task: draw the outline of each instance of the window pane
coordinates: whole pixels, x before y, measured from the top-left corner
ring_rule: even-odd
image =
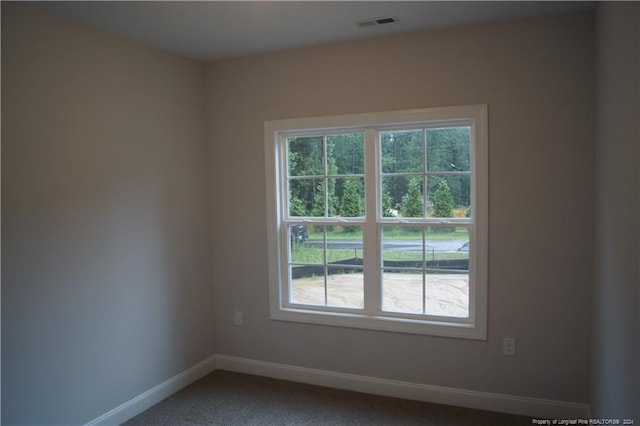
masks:
[[[287,138],[288,176],[315,176],[324,174],[323,145],[322,147],[323,137],[297,137],[297,138]]]
[[[357,225],[353,231],[346,232],[337,226],[312,226],[307,229],[304,224],[289,225],[289,232],[291,236],[290,255],[291,296],[290,301],[294,303],[340,307],[363,308],[363,257],[362,228]]]
[[[327,174],[332,175],[339,174],[343,175],[364,174],[364,134],[360,133],[355,134],[333,135],[327,136]]]
[[[469,248],[469,229],[465,226],[434,225],[426,228],[426,252],[427,268],[443,268],[452,269],[441,262],[455,260],[453,264],[457,265],[455,269],[468,270]],[[462,259],[462,263],[456,262]],[[432,264],[429,262],[436,262]]]
[[[407,178],[403,177],[382,177],[381,192],[380,196],[382,201],[381,210],[382,208],[381,215],[384,217],[396,217],[400,215],[400,211],[402,207],[402,195],[406,192]]]
[[[395,176],[393,177],[383,177],[381,187],[383,192],[381,196],[382,202],[382,215],[386,217],[398,216],[403,217],[423,217],[424,213],[423,176]]]
[[[427,161],[427,171],[432,172],[449,172],[470,171],[470,127],[458,127],[456,128],[432,129],[426,129]]]
[[[309,266],[305,272],[297,276],[292,272],[291,295],[290,299],[291,303],[296,303],[312,305],[325,305],[325,283],[324,266],[317,266],[313,267]]]
[[[383,263],[384,267],[407,268],[417,268],[422,270],[423,266],[423,253],[424,249],[423,236],[424,228],[420,227],[392,226],[384,226],[382,232],[382,243]]]
[[[291,237],[290,254],[290,265],[291,289],[290,302],[314,305],[325,305],[325,271],[324,226],[289,225],[289,233]],[[302,233],[302,238],[298,237]]]
[[[469,316],[469,279],[468,273],[444,273],[428,272],[426,276],[426,310],[425,314],[430,315],[466,318]]]
[[[324,191],[325,183],[324,179],[316,179],[303,178],[299,179],[289,179],[289,214],[293,217],[309,216],[314,217],[320,217],[324,216]]]
[[[363,235],[361,226],[350,225],[348,226],[336,226],[328,227],[327,236],[327,261],[332,264],[337,263],[348,265],[362,265],[363,253]]]
[[[427,207],[427,213],[429,217],[445,217],[450,218],[455,217],[462,218],[471,216],[470,204],[471,205],[470,197],[471,178],[469,174],[464,175],[428,176]]]
[[[381,159],[382,173],[395,173],[418,172],[424,171],[424,130],[409,130],[407,131],[395,131],[381,132],[380,136],[381,140]]]
[[[440,227],[432,226],[427,228],[426,235],[426,265],[427,269],[426,280],[426,314],[457,317],[468,317],[469,313],[469,232],[467,227]]]
[[[327,267],[328,274],[327,279],[327,306],[353,308],[362,308],[364,297],[364,280],[362,270],[357,268],[341,267]]]
[[[438,226],[421,227],[385,226],[382,231],[383,271],[383,307],[384,311],[458,317],[468,317],[469,311],[469,229],[464,226]]]
[[[391,312],[423,314],[424,289],[423,284],[423,272],[414,270],[383,270],[383,276],[382,307],[384,311]]]
[[[329,178],[329,196],[330,206],[329,216],[354,217],[359,217],[364,216],[365,212],[364,187],[364,178],[350,177],[352,178]]]
[[[290,247],[290,262],[300,264],[324,264],[324,247],[322,233],[320,229],[320,239],[311,239],[306,225],[301,224],[297,225],[289,225]]]

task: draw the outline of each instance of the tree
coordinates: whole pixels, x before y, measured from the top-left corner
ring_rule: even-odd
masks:
[[[360,184],[357,179],[351,178],[344,179],[343,188],[343,196],[342,198],[340,212],[342,217],[357,217],[362,215],[362,201],[360,195]]]
[[[382,215],[389,218],[392,209],[397,209],[406,204],[405,199],[409,192],[409,179],[401,174],[427,172],[433,173],[420,183],[420,187],[427,185],[429,198],[428,215],[432,214],[432,207],[435,203],[435,194],[442,177],[434,174],[456,172],[445,178],[453,201],[453,208],[470,206],[471,183],[470,126],[420,130],[397,130],[380,132],[380,145],[382,181]],[[321,217],[326,214],[331,217],[342,213],[341,202],[344,197],[346,176],[354,174],[360,175],[364,173],[364,135],[360,132],[319,136],[287,138],[288,175],[294,178],[289,181],[290,200],[289,209],[292,216],[310,216]],[[416,188],[412,188],[413,194],[408,206],[401,208],[406,217],[422,217],[427,201],[416,193]],[[452,215],[437,211],[435,215]]]
[[[330,135],[326,136],[328,153],[326,158],[333,157],[335,160],[336,172],[341,175],[356,174],[364,174],[364,133],[353,133],[351,134]],[[333,174],[330,169],[328,174]]]
[[[289,176],[317,176],[323,174],[323,161],[322,138],[316,137],[307,138],[301,137],[299,138],[291,138],[287,140],[288,172]],[[290,199],[290,211],[292,215],[299,216],[306,216],[312,213],[317,195],[318,189],[316,184],[317,180],[313,178],[302,178],[289,181]],[[325,203],[322,202],[322,210]]]
[[[328,216],[335,216],[338,210],[338,198],[336,195],[336,179],[330,178],[326,184],[327,186],[327,196],[328,206],[327,212]],[[327,175],[334,175],[338,173],[338,169],[335,156],[335,149],[336,141],[329,137],[326,139],[327,165]]]
[[[397,173],[420,172],[424,170],[423,161],[424,142],[423,131],[409,130],[411,131],[400,130],[402,131],[394,131],[382,132],[380,136],[381,140],[381,166],[383,174],[390,173]],[[391,198],[391,206],[402,204],[404,195],[408,192],[408,181],[405,177],[397,176],[387,176],[383,178],[383,183]]]
[[[452,195],[446,180],[442,179],[438,185],[433,197],[434,207],[434,217],[453,217],[453,212],[454,204]],[[451,232],[455,231],[455,228],[435,228],[440,232]]]
[[[381,185],[382,195],[382,213],[383,217],[394,217],[392,210],[394,206],[393,203],[393,199],[389,192],[387,181],[384,178]]]
[[[307,212],[303,201],[298,198],[298,197],[293,196],[291,197],[290,198],[290,215],[293,216],[306,216]]]
[[[423,217],[423,204],[424,204],[422,195],[421,186],[422,180],[414,177],[409,180],[407,193],[403,198],[403,217]]]
[[[392,199],[388,192],[389,191],[383,190],[382,201],[383,217],[392,217],[394,216],[391,210],[392,210],[393,206],[392,205]]]
[[[324,207],[325,201],[324,192],[324,181],[320,181],[317,185],[317,190],[313,198],[313,202],[310,216],[317,217],[321,217],[325,215],[325,211]]]

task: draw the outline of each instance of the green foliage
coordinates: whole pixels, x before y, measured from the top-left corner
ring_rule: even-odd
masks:
[[[317,175],[322,172],[323,164],[323,160],[322,137],[300,137],[298,138],[292,138],[288,140],[289,165],[290,169],[290,175],[295,176],[308,176]]]
[[[392,217],[394,216],[391,211],[392,209],[392,199],[388,192],[384,191],[382,198],[383,217]]]
[[[335,174],[336,172],[340,174],[364,174],[364,141],[362,133],[351,134],[333,135],[327,136],[327,142],[328,160],[333,157],[335,166],[335,172],[329,170],[329,174]]]
[[[449,174],[446,179],[453,202],[453,208],[470,206],[470,127],[461,127],[386,131],[380,133],[381,166],[383,175],[382,216],[391,217],[391,209],[403,204],[404,215],[410,217],[422,217],[425,200],[414,196],[411,201],[420,213],[412,212],[410,207],[408,214],[405,199],[408,195],[411,179],[406,176],[392,174],[457,172],[461,174]],[[287,138],[288,175],[296,178],[289,181],[291,214],[303,216],[309,215],[324,216],[325,190],[327,200],[326,213],[330,216],[343,213],[341,203],[345,195],[347,176],[364,173],[364,138],[362,132],[332,135]],[[435,192],[442,178],[432,174],[423,183],[428,185],[429,201],[435,204]]]
[[[297,197],[293,196],[291,197],[290,198],[290,215],[293,216],[305,216],[307,215],[307,211],[305,207],[304,202]]]
[[[338,200],[336,196],[336,179],[328,179],[328,185],[327,187],[328,195],[327,199],[328,203],[328,207],[327,212],[328,216],[333,216],[336,214],[338,206]],[[327,174],[332,175],[337,174],[338,170],[334,154],[335,146],[335,141],[331,139],[333,138],[327,137]]]
[[[321,217],[325,215],[325,190],[327,201],[326,215],[335,216],[340,210],[340,201],[343,195],[345,179],[333,178],[322,178],[323,175],[332,176],[364,173],[364,140],[362,132],[353,134],[331,135],[324,137],[303,137],[291,138],[287,139],[288,175],[296,178],[289,181],[290,195],[290,210],[292,215]],[[326,152],[326,162],[324,157]]]
[[[324,182],[320,182],[317,186],[316,192],[313,198],[313,204],[310,215],[315,217],[319,217],[324,216],[325,212],[324,207],[325,200],[324,195]]]
[[[455,127],[420,130],[408,130],[385,132],[381,132],[381,161],[383,174],[391,173],[430,172],[461,172],[465,174],[447,176],[447,181],[452,194],[455,206],[470,206],[470,127]],[[402,198],[408,191],[408,178],[399,176],[387,176],[383,178],[392,200],[392,206],[402,203]],[[435,186],[431,181],[439,178],[429,177],[429,188]]]
[[[433,195],[434,211],[434,217],[453,217],[453,212],[454,204],[452,195],[446,180],[442,179],[438,185],[436,190]]]
[[[470,154],[470,127],[457,127],[453,128],[431,129],[426,132],[427,156],[427,163],[428,171],[437,172],[469,172],[471,159]],[[470,201],[469,197],[470,191],[470,175],[455,175],[447,177],[447,182],[453,201],[454,207],[459,206],[470,206]]]
[[[381,164],[383,173],[394,173],[417,172],[423,171],[423,153],[424,149],[423,132],[419,130],[413,130],[409,131],[402,131],[382,132],[380,136],[381,138]],[[391,198],[391,207],[402,203],[402,197],[408,192],[408,179],[401,177],[387,177],[383,179],[383,184],[388,191]]]
[[[434,217],[453,217],[453,212],[454,204],[452,195],[446,180],[442,179],[438,185],[433,197],[434,207]],[[441,228],[434,228],[434,232],[450,233],[455,231],[455,228]]]
[[[412,130],[406,131],[381,132],[381,139],[382,169],[383,173],[394,173],[417,172],[423,171],[424,143],[424,133],[420,130]]]
[[[423,217],[423,201],[421,188],[422,180],[418,178],[409,179],[407,194],[402,198],[403,206],[403,217]]]
[[[466,208],[464,213],[465,217],[471,217],[471,207],[467,207],[469,208]]]
[[[358,180],[354,178],[348,178],[344,180],[343,187],[343,193],[340,210],[341,217],[357,217],[362,215],[362,200],[360,194],[360,184]]]
[[[346,178],[343,183],[343,197],[342,197],[340,213],[344,217],[357,217],[362,215],[363,211],[363,205],[360,193],[360,182],[354,178]],[[345,226],[345,231],[352,232],[356,231],[359,227]]]
[[[292,248],[292,260],[297,263],[318,264],[323,264],[325,260],[324,255],[324,250],[320,248],[313,248],[303,245],[298,245]],[[383,254],[385,261],[421,261],[423,254],[421,251],[388,251]],[[363,250],[343,249],[327,250],[327,258],[339,259],[363,258]],[[444,260],[469,259],[469,253],[453,253],[431,252],[427,254],[427,260],[431,261],[436,260]]]
[[[382,186],[382,211],[383,217],[393,217],[391,210],[393,207],[393,200],[389,192],[385,181],[383,179]]]

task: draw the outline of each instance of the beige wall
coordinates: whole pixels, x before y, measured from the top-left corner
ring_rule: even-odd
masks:
[[[2,424],[83,424],[140,394],[212,354],[209,211],[204,113],[204,65],[28,9],[24,6],[2,2]]]
[[[211,135],[211,195],[216,208],[212,211],[215,347],[219,353],[287,364],[443,386],[586,403],[593,252],[594,62],[593,14],[548,17],[458,29],[427,32],[317,47],[215,62],[207,65],[208,122]],[[489,340],[482,342],[280,322],[269,320],[266,243],[263,131],[264,120],[478,103],[488,103],[490,135]],[[503,336],[517,337],[517,356],[512,358],[500,355]],[[243,310],[246,325],[234,328],[232,310]]]
[[[625,418],[640,419],[640,318],[639,301],[640,293],[638,219],[640,215],[639,153],[640,135],[640,8],[638,3],[607,2],[600,5],[597,14],[597,160],[596,237],[595,254],[596,258],[592,339],[591,406],[594,416],[605,418]]]

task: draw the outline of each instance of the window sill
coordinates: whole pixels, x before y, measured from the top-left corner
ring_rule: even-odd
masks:
[[[300,308],[282,307],[278,309],[271,309],[271,319],[285,321],[321,325],[403,333],[478,340],[487,340],[486,328],[481,328],[476,325],[465,323],[428,320],[370,315],[359,313],[330,312]]]

